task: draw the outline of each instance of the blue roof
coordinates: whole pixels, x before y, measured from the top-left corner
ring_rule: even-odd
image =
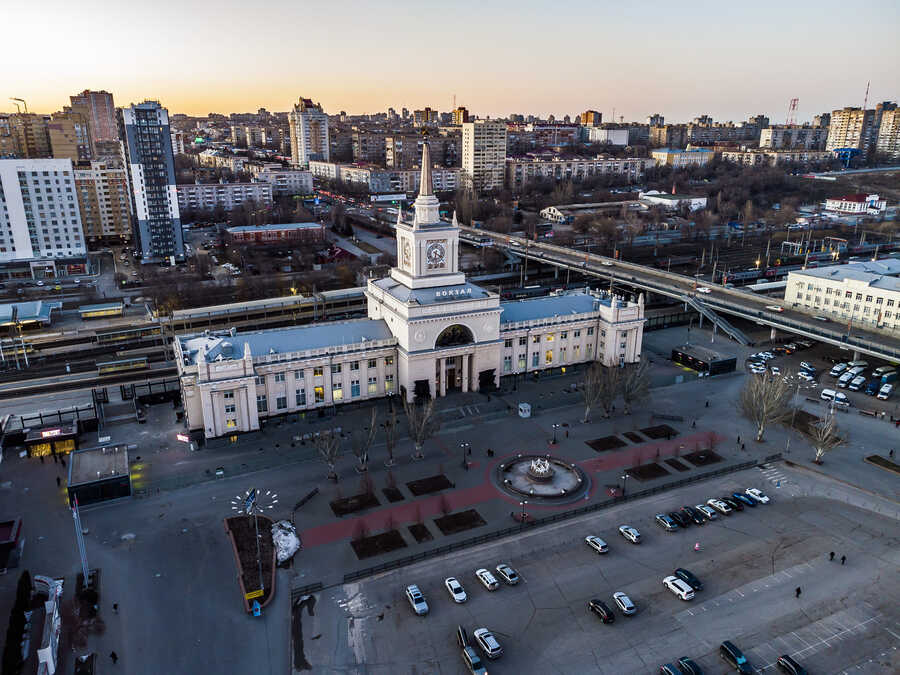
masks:
[[[245,345],[249,345],[251,353],[254,357],[342,346],[394,338],[384,320],[361,319],[352,321],[333,322],[235,334],[225,333],[197,334],[179,337],[187,364],[195,364],[197,353],[202,350],[206,361],[239,359],[243,357]]]
[[[584,292],[564,295],[538,298],[501,303],[501,323],[515,323],[570,315],[585,314],[598,311],[601,303],[609,306],[609,300],[602,300]]]
[[[474,284],[468,282],[461,284],[457,284],[427,288],[411,289],[391,277],[385,277],[374,282],[373,285],[381,289],[400,301],[410,303],[422,305],[438,304],[442,302],[455,301],[470,299],[483,299],[492,295],[488,291]]]
[[[308,222],[301,223],[266,224],[259,226],[240,226],[230,227],[225,230],[230,233],[239,232],[270,231],[275,231],[293,229],[317,229],[325,227],[322,223]]]
[[[50,302],[38,300],[15,303],[10,303],[0,304],[0,324],[9,324],[13,323],[13,310],[15,309],[15,319],[19,322],[49,322],[51,318],[51,314],[52,310],[61,308],[61,303],[57,301]]]

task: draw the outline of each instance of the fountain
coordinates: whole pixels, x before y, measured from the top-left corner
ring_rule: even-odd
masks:
[[[582,496],[590,484],[585,472],[573,463],[546,455],[529,455],[517,454],[511,461],[500,464],[496,470],[497,485],[505,492],[517,498],[525,497],[540,502],[548,502],[573,501]]]

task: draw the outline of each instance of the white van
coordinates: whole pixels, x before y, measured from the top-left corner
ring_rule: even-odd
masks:
[[[887,400],[890,396],[893,390],[893,384],[884,384],[880,389],[876,397],[880,400]]]
[[[836,377],[845,371],[848,367],[846,363],[836,363],[829,372],[829,376]]]
[[[860,367],[864,368],[869,365],[867,361],[862,360],[853,361],[848,363],[848,368],[855,368]]]
[[[836,405],[845,406],[849,406],[849,399],[843,393],[830,389],[825,389],[820,392],[820,399],[828,401],[834,401]]]
[[[847,371],[838,378],[837,386],[845,389],[856,376],[852,371]]]
[[[857,391],[861,390],[866,383],[866,378],[860,375],[852,379],[848,387],[851,391]]]

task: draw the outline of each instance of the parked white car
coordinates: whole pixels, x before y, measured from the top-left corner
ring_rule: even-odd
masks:
[[[723,515],[729,515],[732,513],[732,509],[724,502],[720,500],[714,498],[708,500],[707,504]]]
[[[594,535],[590,535],[585,537],[585,541],[587,545],[593,549],[598,553],[608,553],[608,546],[606,542],[600,538]]]
[[[707,516],[708,520],[713,520],[717,519],[718,515],[714,509],[707,505],[700,504],[695,506],[695,507]]]
[[[696,596],[692,587],[680,578],[673,576],[668,576],[663,579],[663,585],[674,594],[682,600],[686,601],[691,600]]]
[[[487,590],[494,591],[499,587],[499,583],[491,572],[484,568],[479,568],[475,573],[478,579]]]
[[[405,593],[408,600],[414,612],[418,615],[424,615],[428,613],[429,609],[424,596],[418,587],[415,584],[407,586]]]
[[[622,525],[618,528],[620,534],[629,541],[634,544],[638,544],[641,540],[641,536],[638,530],[633,527],[629,525]]]
[[[768,504],[771,499],[760,490],[756,488],[747,488],[744,493],[749,496],[755,501],[762,504]]]
[[[459,603],[464,603],[467,599],[467,595],[459,581],[454,577],[448,577],[444,583],[447,590],[454,602]]]

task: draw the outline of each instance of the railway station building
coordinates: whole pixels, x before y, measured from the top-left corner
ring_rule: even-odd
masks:
[[[459,227],[455,217],[450,223],[439,218],[439,202],[432,192],[430,152],[424,143],[420,187],[412,218],[397,217],[397,266],[383,279],[370,279],[365,290],[368,318],[257,331],[210,331],[179,335],[174,343],[187,428],[211,438],[258,430],[262,419],[391,395],[438,397],[454,392],[493,390],[501,377],[569,368],[592,360],[617,367],[640,359],[644,318],[643,298],[631,303],[614,296],[582,292],[510,302],[468,281],[459,268]]]

